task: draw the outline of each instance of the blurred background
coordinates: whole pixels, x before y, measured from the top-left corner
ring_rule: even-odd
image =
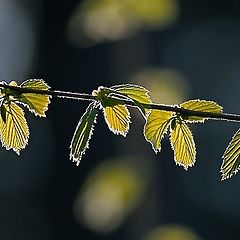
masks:
[[[149,143],[145,142],[142,132],[144,122],[139,113],[133,110],[131,127],[127,138],[116,136],[109,132],[102,116],[98,115],[98,121],[88,149],[78,168],[69,159],[69,146],[77,123],[87,107],[87,103],[63,99],[53,99],[45,119],[35,118],[27,114],[31,134],[28,146],[19,156],[12,152],[0,148],[0,239],[6,240],[37,239],[53,240],[74,239],[93,239],[160,240],[235,239],[239,236],[240,198],[240,174],[227,181],[221,182],[220,169],[223,151],[238,127],[236,123],[214,122],[190,126],[194,134],[197,148],[197,161],[195,166],[187,171],[175,165],[171,148],[167,136],[163,141],[162,153],[155,155]],[[224,107],[225,112],[238,113],[240,98],[240,56],[240,2],[236,0],[197,0],[193,1],[181,0],[64,0],[60,1],[0,0],[0,79],[8,82],[12,80],[22,81],[31,78],[43,78],[54,89],[90,93],[100,85],[107,86],[125,83],[140,84],[151,91],[153,101],[168,104],[177,104],[189,99],[198,98],[216,101]]]

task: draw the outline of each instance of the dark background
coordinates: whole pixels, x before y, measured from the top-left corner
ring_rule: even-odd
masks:
[[[197,148],[197,165],[187,171],[175,165],[171,148],[168,139],[164,140],[162,151],[156,156],[142,136],[143,121],[133,113],[129,136],[125,139],[109,132],[100,114],[90,145],[78,168],[69,159],[69,147],[72,135],[79,119],[87,107],[87,103],[53,98],[45,119],[36,118],[27,114],[31,134],[28,146],[19,156],[2,148],[0,154],[0,239],[132,239],[144,239],[153,229],[174,224],[191,232],[193,236],[182,238],[177,234],[174,239],[233,239],[238,237],[240,224],[240,211],[239,206],[240,192],[239,184],[240,176],[236,175],[230,180],[221,182],[220,168],[224,149],[238,127],[235,123],[217,122],[210,121],[203,125],[192,126]],[[225,112],[237,113],[239,108],[240,70],[240,20],[239,16],[240,6],[239,1],[196,1],[179,0],[179,17],[174,24],[164,29],[142,29],[129,38],[92,44],[87,47],[76,46],[68,39],[66,31],[69,21],[80,2],[75,0],[49,1],[1,1],[0,6],[0,64],[0,77],[8,82],[13,79],[20,81],[30,78],[43,78],[54,89],[90,93],[100,85],[107,86],[129,82],[134,82],[132,76],[137,72],[146,68],[173,69],[183,75],[188,89],[184,96],[185,100],[196,98],[214,100],[224,107]],[[129,211],[116,229],[104,233],[90,227],[80,215],[80,222],[73,209],[79,192],[92,172],[106,160],[118,162],[115,159],[134,159],[129,161],[144,172],[139,184],[146,180],[146,185],[136,204]],[[147,239],[168,239],[160,237]]]

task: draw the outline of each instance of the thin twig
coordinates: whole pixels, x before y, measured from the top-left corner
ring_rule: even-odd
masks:
[[[14,92],[25,93],[33,93],[37,94],[48,95],[56,97],[68,98],[72,99],[81,100],[93,101],[96,100],[96,97],[91,95],[91,94],[78,93],[62,91],[52,90],[44,90],[36,89],[24,88],[17,86],[13,86],[0,83],[0,88],[6,88],[8,89],[16,91]]]
[[[175,106],[159,104],[153,104],[140,103],[144,108],[148,109],[152,109],[168,111],[179,113],[185,116],[194,116],[201,117],[218,120],[233,121],[240,122],[240,115],[234,114],[219,113],[209,112],[195,111],[182,108]],[[17,86],[5,85],[7,84],[0,83],[0,88],[6,88],[20,93],[32,93],[36,94],[49,95],[51,96],[67,98],[79,100],[96,101],[98,101],[97,97],[90,94],[78,93],[62,91],[50,90],[42,90],[36,89],[24,88]],[[117,99],[119,102],[119,104],[125,104],[129,106],[136,107],[137,105],[133,101],[122,99]]]

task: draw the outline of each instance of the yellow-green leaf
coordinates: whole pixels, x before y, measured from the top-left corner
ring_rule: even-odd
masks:
[[[48,95],[43,94],[27,93],[22,93],[20,98],[19,100],[26,105],[28,109],[36,115],[41,116],[39,117],[44,117],[46,116],[45,113],[47,111],[49,103],[50,103],[50,96]],[[37,90],[48,90],[50,87],[41,79],[31,79],[23,82],[20,86],[20,87],[25,88]]]
[[[223,108],[215,102],[211,101],[195,99],[196,100],[190,100],[180,104],[180,107],[186,109],[196,111],[214,113],[221,113]],[[185,121],[192,123],[203,122],[209,118],[204,117],[194,116],[181,116],[183,117]]]
[[[88,107],[86,111],[81,118],[77,126],[72,139],[70,147],[71,151],[70,152],[70,159],[71,161],[71,158],[74,163],[75,161],[78,166],[80,162],[82,157],[89,145],[89,141],[93,133],[94,125],[96,121],[96,119],[98,111],[94,103],[91,103]]]
[[[144,127],[144,135],[146,139],[146,140],[150,142],[155,152],[159,151],[160,153],[161,147],[161,140],[166,132],[167,132],[169,126],[171,122],[171,119],[173,115],[173,113],[171,112],[160,110],[152,110],[148,117]]]
[[[224,180],[231,177],[239,171],[240,167],[240,128],[234,135],[227,148],[224,153],[223,158],[223,162],[221,167],[222,179],[223,180]]]
[[[2,146],[6,148],[7,150],[12,149],[18,154],[20,154],[20,150],[23,149],[27,145],[29,136],[29,131],[26,119],[25,118],[23,109],[14,103],[12,102],[8,102],[10,103],[3,103],[6,113],[5,120],[1,114],[0,121],[0,134],[2,145]]]
[[[129,111],[125,105],[117,104],[112,104],[112,106],[105,106],[103,109],[104,117],[107,124],[109,128],[113,133],[118,134],[125,136],[128,133],[129,129],[130,119],[130,115]]]
[[[116,92],[121,94],[134,101],[135,103],[142,111],[144,115],[148,114],[150,111],[149,109],[145,109],[142,105],[141,103],[147,104],[151,103],[151,99],[149,95],[149,91],[145,88],[141,86],[132,84],[125,84],[121,85],[118,85],[110,87]]]
[[[194,165],[196,158],[196,151],[193,136],[190,130],[186,124],[186,123],[176,120],[176,124],[173,129],[171,129],[170,135],[170,139],[172,148],[174,151],[174,159],[176,163],[177,164],[184,167],[185,170]]]

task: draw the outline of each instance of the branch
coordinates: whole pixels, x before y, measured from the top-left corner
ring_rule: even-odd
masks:
[[[23,93],[31,93],[45,95],[50,95],[50,96],[66,98],[79,100],[83,100],[92,101],[96,100],[96,97],[91,95],[91,94],[78,93],[62,91],[52,90],[41,90],[37,89],[23,88],[19,86],[13,86],[0,83],[0,88],[4,88],[12,90],[20,94]]]
[[[160,104],[152,104],[138,103],[141,104],[144,108],[149,109],[154,109],[174,112],[179,113],[182,115],[187,116],[195,116],[207,118],[217,120],[233,121],[240,122],[240,115],[234,114],[219,113],[207,112],[195,111],[182,108],[176,106]],[[17,86],[5,85],[7,84],[0,83],[0,88],[4,88],[12,90],[20,94],[23,93],[32,93],[37,94],[48,95],[56,97],[60,97],[79,100],[95,101],[99,101],[96,96],[94,96],[90,94],[78,93],[62,91],[52,90],[40,90],[36,89],[24,88]],[[125,104],[132,107],[136,107],[137,105],[133,101],[113,98],[116,100],[121,104]]]

